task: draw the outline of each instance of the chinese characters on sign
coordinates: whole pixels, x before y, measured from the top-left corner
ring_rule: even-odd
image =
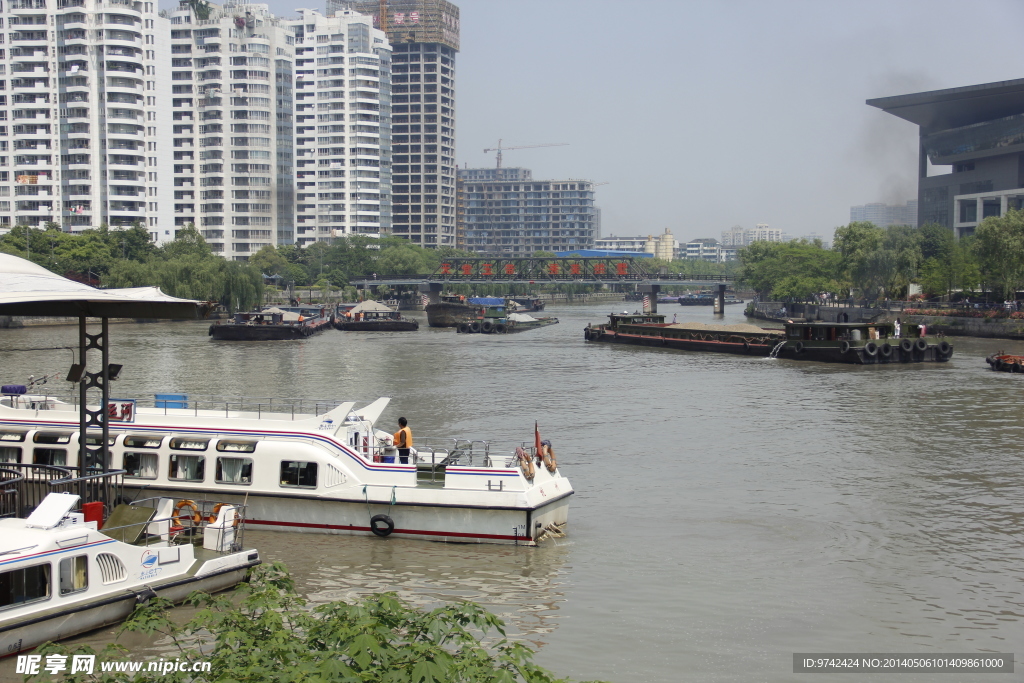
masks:
[[[136,399],[109,399],[107,406],[107,415],[109,421],[126,422],[130,423],[134,421]]]

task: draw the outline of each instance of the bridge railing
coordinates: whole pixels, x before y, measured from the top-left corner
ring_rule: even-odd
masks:
[[[641,281],[654,279],[675,281],[694,280],[713,282],[727,281],[729,277],[722,275],[693,275],[653,272],[648,269],[647,259],[614,256],[594,258],[555,257],[503,258],[472,257],[444,259],[432,274],[384,275],[373,273],[354,279],[371,283],[375,280],[409,280],[416,279],[432,281],[522,281],[527,280],[537,282],[604,282]]]

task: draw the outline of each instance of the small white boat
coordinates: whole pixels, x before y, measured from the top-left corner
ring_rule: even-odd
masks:
[[[247,523],[281,531],[388,536],[454,542],[536,545],[539,540],[563,535],[573,488],[554,461],[543,465],[532,448],[500,447],[487,441],[450,440],[443,446],[413,448],[409,462],[401,462],[388,434],[374,426],[391,399],[383,398],[357,409],[355,402],[330,403],[222,400],[216,410],[212,400],[199,403],[184,396],[161,394],[151,407],[133,399],[112,399],[108,413],[118,415],[110,424],[110,469],[125,470],[124,489],[180,500],[201,497],[247,505]],[[19,462],[77,467],[79,448],[78,406],[37,397],[0,401],[0,457]]]
[[[257,550],[240,550],[239,533],[243,516],[239,506],[196,503],[176,509],[174,499],[154,499],[117,507],[100,530],[96,521],[85,522],[85,514],[74,512],[80,496],[68,493],[49,493],[27,518],[8,517],[0,520],[0,657],[12,655],[54,641],[119,622],[131,614],[137,604],[157,595],[178,603],[194,590],[213,592],[229,588],[244,579],[249,568],[261,563]]]

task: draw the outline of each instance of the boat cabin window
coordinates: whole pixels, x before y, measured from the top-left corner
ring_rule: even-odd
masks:
[[[67,453],[66,449],[43,448],[35,448],[33,451],[33,464],[56,466],[65,466],[67,463]]]
[[[280,479],[282,487],[294,487],[315,488],[317,484],[317,472],[318,464],[314,462],[290,461],[281,461],[281,475]]]
[[[33,439],[35,443],[50,444],[66,444],[70,442],[71,436],[71,432],[40,432],[35,434]]]
[[[244,441],[226,441],[222,440],[217,443],[216,448],[218,451],[227,452],[232,452],[251,453],[255,451],[256,446],[256,442]]]
[[[97,434],[98,435],[86,435],[86,444],[95,446],[101,444],[101,436]],[[108,446],[114,446],[118,435],[114,434],[112,435],[108,435]]]
[[[0,442],[21,442],[25,440],[26,432],[0,431]]]
[[[252,484],[252,467],[253,459],[244,457],[218,457],[216,463],[216,483],[248,484]]]
[[[24,604],[48,599],[50,595],[50,566],[49,563],[0,572],[0,609],[15,607]]]
[[[123,456],[123,468],[126,472],[124,476],[127,478],[156,479],[158,472],[158,454],[147,452],[125,452]]]
[[[200,451],[206,451],[210,439],[178,438],[172,438],[169,443],[171,449],[179,450]]]
[[[162,437],[135,435],[125,436],[124,443],[125,448],[159,448],[162,442]]]
[[[87,561],[88,555],[79,555],[81,556],[70,557],[62,559],[59,566],[59,577],[60,595],[65,595],[82,591],[88,589]]]
[[[21,458],[21,448],[6,446],[0,446],[0,463],[20,462]]]
[[[172,454],[170,458],[169,477],[170,479],[182,481],[203,481],[205,474],[205,456]]]

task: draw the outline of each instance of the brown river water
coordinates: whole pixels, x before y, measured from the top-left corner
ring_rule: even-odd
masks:
[[[1024,653],[1024,410],[1024,376],[990,372],[983,357],[999,348],[1024,355],[1024,342],[956,338],[949,363],[861,367],[583,343],[583,327],[636,303],[603,303],[548,308],[562,324],[509,336],[457,335],[454,330],[422,328],[416,333],[344,333],[332,331],[298,342],[213,342],[204,322],[112,325],[112,362],[125,364],[114,393],[123,398],[167,392],[365,400],[393,396],[383,427],[406,415],[419,445],[455,437],[531,442],[534,420],[555,446],[560,466],[575,488],[567,536],[537,548],[438,544],[411,540],[289,534],[251,530],[245,537],[268,560],[286,561],[304,594],[316,603],[390,589],[421,607],[461,599],[477,601],[507,620],[509,634],[530,642],[541,665],[573,678],[618,681],[849,681],[849,674],[793,674],[793,652]],[[0,331],[2,382],[23,382],[29,373],[65,372],[71,361],[69,351],[16,351],[10,349],[76,344],[76,327]],[[1018,661],[1016,674],[958,675],[900,674],[899,681],[1023,681],[1024,667]],[[661,306],[682,321],[716,322],[709,308]],[[139,658],[158,657],[168,645],[126,638]],[[99,646],[112,637],[108,629],[76,640]],[[724,323],[744,322],[741,306],[729,306]],[[0,661],[0,678],[11,674],[13,662]],[[857,680],[891,680],[883,674],[867,674]]]

